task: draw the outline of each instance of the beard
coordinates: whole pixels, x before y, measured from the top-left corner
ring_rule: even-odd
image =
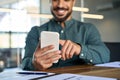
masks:
[[[61,9],[65,9],[63,8],[56,8],[52,10],[51,8],[51,12],[55,19],[56,20],[59,22],[63,22],[67,20],[70,15],[71,17],[72,11],[72,10],[68,12],[65,16],[61,18],[57,17],[55,13],[54,14],[53,10]],[[66,9],[64,10],[69,10],[67,9]]]

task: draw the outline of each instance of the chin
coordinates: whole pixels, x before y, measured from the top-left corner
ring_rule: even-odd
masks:
[[[64,18],[56,18],[57,21],[62,22],[66,21],[66,19]]]
[[[68,16],[64,15],[66,16],[54,16],[57,21],[62,22],[67,20]]]

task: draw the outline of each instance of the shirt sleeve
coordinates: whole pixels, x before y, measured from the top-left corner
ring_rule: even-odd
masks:
[[[87,63],[98,64],[102,63],[109,62],[110,58],[110,52],[108,48],[106,46],[102,41],[100,37],[100,35],[98,31],[95,26],[91,24],[88,24],[84,26],[87,28],[86,31],[86,39],[87,39],[85,44],[80,43],[80,45],[82,48],[81,52],[79,56],[80,58],[85,60]]]
[[[24,58],[22,60],[22,69],[27,70],[35,70],[35,69],[32,63],[33,55],[36,48],[39,42],[39,32],[37,28],[37,26],[34,27],[33,26],[28,34],[26,39],[25,52]]]

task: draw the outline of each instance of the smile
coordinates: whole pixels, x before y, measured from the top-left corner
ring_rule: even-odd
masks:
[[[63,15],[65,12],[65,10],[57,10],[58,15]]]

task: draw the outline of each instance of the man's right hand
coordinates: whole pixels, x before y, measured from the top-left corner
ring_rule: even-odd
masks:
[[[33,60],[33,64],[37,71],[38,70],[44,70],[52,66],[54,61],[59,60],[61,57],[61,51],[58,50],[56,51],[45,53],[48,51],[54,48],[54,46],[53,45],[49,45],[49,46],[42,48],[39,47],[39,45],[34,53]]]

